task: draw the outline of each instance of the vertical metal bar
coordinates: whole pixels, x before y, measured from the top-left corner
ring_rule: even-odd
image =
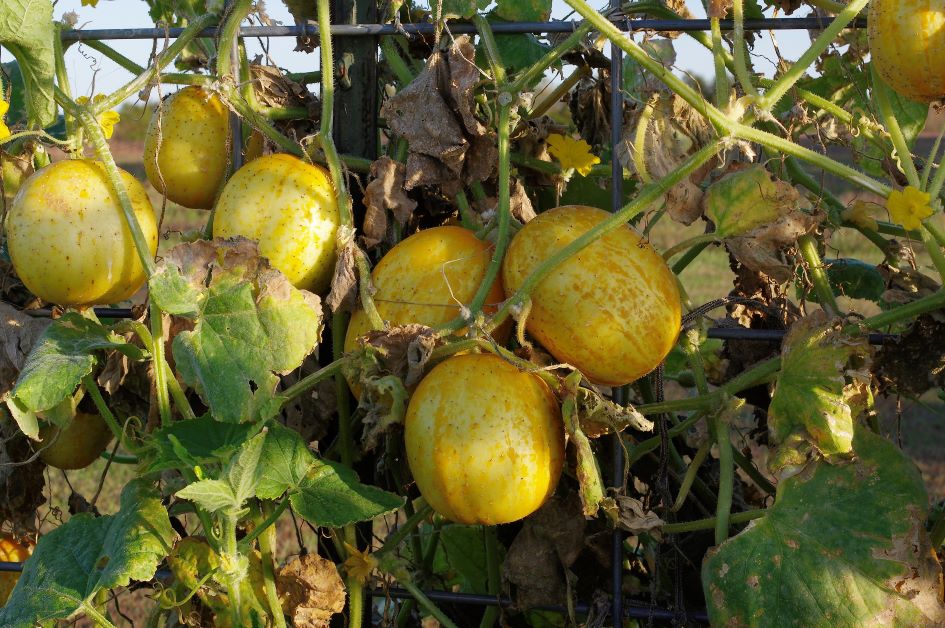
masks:
[[[339,151],[346,154],[373,159],[377,156],[377,50],[378,46],[377,37],[337,37],[333,40],[335,56],[335,71],[338,79],[336,84],[333,129],[334,139]],[[374,24],[378,19],[376,2],[369,0],[332,0],[332,24]]]
[[[622,85],[623,81],[623,52],[615,43],[611,43],[611,63],[610,76],[611,98],[610,103],[612,186],[612,211],[616,212],[621,208],[623,197],[623,170],[616,153],[622,137],[623,107]],[[614,628],[622,625],[623,609],[622,589],[623,581],[623,544],[624,536],[621,530],[615,528],[612,538],[612,619]],[[613,462],[612,485],[618,488],[622,487],[625,461],[619,433],[614,435],[612,456]],[[614,390],[613,398],[615,403],[626,405],[628,398],[628,390],[625,385]],[[610,0],[610,9],[619,9],[621,0]]]

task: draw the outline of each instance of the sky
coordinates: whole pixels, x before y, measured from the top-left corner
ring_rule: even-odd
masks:
[[[81,6],[81,0],[59,0],[55,2],[54,17],[59,20],[66,12],[77,12],[79,28],[122,28],[153,25],[143,0],[99,0],[97,7]],[[87,46],[73,45],[68,52],[66,62],[75,95],[91,95],[94,87],[95,93],[106,93],[114,90],[132,77],[129,73]],[[711,58],[702,46],[685,36],[680,36],[675,43],[677,54],[676,70],[680,72],[688,72],[701,77],[708,77],[713,73]],[[293,51],[295,40],[290,38],[272,38],[269,44],[269,53],[281,66],[291,71],[306,71],[318,68],[318,53],[307,54]],[[810,43],[806,32],[782,32],[777,35],[782,55],[789,59],[796,59]],[[114,48],[141,64],[146,62],[152,50],[152,41],[116,41],[109,42]],[[765,35],[753,51],[759,62],[758,69],[769,73],[774,67],[769,60],[775,58],[770,39]],[[267,11],[274,20],[291,25],[293,21],[281,0],[266,0]],[[557,19],[568,18],[570,9],[562,0],[555,0],[552,17]],[[695,17],[705,17],[700,0],[686,0]],[[262,52],[258,40],[246,40],[250,58]],[[8,53],[4,53],[3,60],[9,60]],[[604,4],[603,0],[591,4]],[[795,16],[804,14],[802,9]]]

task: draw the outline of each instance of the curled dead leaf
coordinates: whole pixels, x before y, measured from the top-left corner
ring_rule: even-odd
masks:
[[[276,586],[283,610],[293,621],[293,626],[308,628],[328,628],[331,616],[342,611],[345,607],[346,591],[342,580],[334,563],[315,554],[306,554],[291,561],[280,569],[276,578]]]
[[[645,105],[638,105],[632,113],[617,150],[617,155],[622,165],[645,180],[658,180],[677,170],[688,157],[705,146],[713,139],[713,129],[706,119],[681,98],[673,93],[660,92],[653,95]],[[667,191],[665,198],[666,211],[674,220],[689,225],[702,214],[700,203],[703,194],[700,184],[717,164],[716,160],[711,160]],[[634,157],[636,149],[634,144],[637,134],[637,127],[644,124],[642,149]]]
[[[353,311],[356,307],[358,295],[358,288],[356,268],[357,245],[353,242],[353,230],[346,227],[339,227],[337,236],[339,252],[336,263],[329,293],[325,301],[326,306],[333,312],[340,311]]]
[[[364,221],[364,245],[370,248],[385,240],[387,235],[387,211],[391,212],[398,224],[404,227],[417,206],[417,202],[407,196],[405,190],[406,169],[404,165],[384,156],[371,163],[371,180],[365,188],[364,202],[366,206],[366,215]]]
[[[590,438],[597,438],[603,435],[622,431],[628,428],[638,431],[651,432],[654,428],[654,423],[638,412],[631,405],[623,406],[619,405],[588,388],[578,388],[576,397],[578,414],[583,431]]]
[[[49,318],[35,318],[4,303],[0,303],[0,396],[6,394],[13,386],[25,362],[27,356],[50,323]]]
[[[475,114],[475,88],[481,78],[475,63],[475,49],[469,36],[457,37],[449,50],[436,52],[428,59],[426,67],[413,81],[383,105],[382,113],[395,135],[406,138],[409,144],[405,186],[408,190],[421,185],[440,185],[447,194],[455,193],[463,183],[486,180],[493,173],[497,159],[496,138],[490,129],[479,121]]]
[[[779,283],[785,283],[794,276],[794,262],[787,259],[787,250],[792,247],[800,236],[813,233],[825,218],[825,214],[821,212],[810,213],[802,206],[791,207],[785,206],[782,214],[774,221],[756,228],[746,234],[726,239],[725,243],[729,251],[741,264],[754,271],[761,273]]]
[[[609,508],[605,507],[605,511],[612,517],[616,514],[615,524],[620,528],[635,535],[649,534],[659,541],[661,537],[660,529],[665,523],[651,510],[647,510],[640,499],[624,495],[617,495],[612,499],[613,507]]]

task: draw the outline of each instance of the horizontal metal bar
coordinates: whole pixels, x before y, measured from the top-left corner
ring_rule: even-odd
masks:
[[[179,37],[184,28],[145,28],[68,30],[62,31],[62,40],[66,42],[89,40],[160,39]],[[434,34],[435,24],[422,23],[418,24],[404,24],[399,27],[389,24],[333,25],[330,32],[334,35],[347,37]],[[622,19],[613,23],[623,31],[666,31],[685,32],[710,30],[710,22],[706,19],[671,20],[661,19],[648,19],[636,20]],[[491,24],[495,33],[504,34],[527,33],[571,33],[580,25],[581,21],[553,21],[549,22],[504,22]],[[823,28],[829,25],[832,19],[810,18],[771,18],[769,19],[745,20],[745,31],[772,30],[801,30]],[[240,28],[241,37],[294,37],[305,34],[315,37],[318,33],[318,27],[312,24],[303,26],[253,26]],[[463,22],[451,22],[448,29],[455,34],[476,33],[475,25]],[[203,31],[200,36],[213,38],[218,36],[219,29],[211,28]],[[735,27],[731,20],[721,21],[722,30],[731,30]],[[866,24],[865,20],[857,20],[851,26],[862,29]]]
[[[759,329],[751,329],[740,327],[717,327],[706,330],[709,338],[728,340],[767,341],[781,341],[786,334],[787,330]],[[900,340],[900,334],[869,333],[869,343],[876,345],[882,345],[890,341],[894,342]]]
[[[426,591],[425,593],[432,601],[437,602],[474,605],[479,606],[492,606],[511,607],[515,603],[510,599],[493,596],[476,594],[439,591]],[[678,616],[672,611],[667,609],[651,608],[647,606],[631,606],[624,609],[624,617],[639,619],[672,620]],[[407,590],[395,587],[385,589],[374,589],[368,592],[372,597],[381,598],[388,597],[398,599],[407,599],[412,598],[412,594]],[[708,622],[708,616],[704,611],[686,612],[686,618],[695,621]],[[568,611],[567,607],[562,606],[540,606],[532,609],[564,613]],[[589,611],[589,605],[578,603],[573,606],[576,613],[586,615]]]
[[[769,341],[781,341],[787,332],[783,330],[759,329],[751,329],[739,327],[715,327],[707,329],[707,334],[709,338],[728,340]],[[132,310],[128,308],[94,308],[95,315],[100,318],[131,318]],[[897,334],[870,333],[869,338],[870,344],[881,345],[890,341],[896,341],[901,337]],[[25,310],[24,313],[37,317],[50,316],[50,309],[43,309]]]

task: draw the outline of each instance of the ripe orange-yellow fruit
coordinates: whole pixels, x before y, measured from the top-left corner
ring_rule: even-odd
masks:
[[[217,95],[198,86],[188,86],[165,99],[152,117],[145,140],[144,165],[148,179],[154,188],[167,194],[168,199],[185,207],[205,209],[211,208],[217,193],[224,180],[228,157],[229,111]]]
[[[81,469],[87,467],[99,457],[114,437],[108,426],[100,415],[77,412],[72,422],[64,430],[51,424],[43,427],[39,431],[40,445],[40,458],[49,466],[65,470]]]
[[[131,297],[145,282],[145,273],[123,214],[117,195],[109,183],[101,162],[77,159],[57,162],[45,167],[26,180],[15,197],[6,222],[8,248],[17,274],[29,290],[44,300],[64,306],[79,306],[116,303]],[[158,235],[155,214],[145,191],[135,178],[125,171],[120,171],[137,219],[145,237],[151,257],[157,251]]]
[[[460,315],[462,306],[471,302],[486,272],[494,248],[491,243],[478,239],[472,231],[456,226],[441,226],[420,231],[398,243],[381,259],[372,272],[372,279],[375,289],[374,302],[382,319],[393,325],[415,323],[433,327],[446,323]],[[349,324],[344,347],[345,351],[353,350],[359,337],[370,331],[370,324],[364,311],[359,309],[353,315]],[[486,299],[486,313],[491,312],[504,297],[501,279],[497,277]],[[508,328],[503,328],[497,335],[504,338]]]
[[[894,91],[907,98],[921,102],[930,102],[945,97],[945,0],[873,0],[869,3],[868,16],[868,36],[871,58],[879,75]]]
[[[452,357],[437,365],[424,377],[411,397],[405,419],[405,440],[408,462],[421,494],[439,514],[457,523],[493,525],[518,520],[534,512],[553,494],[559,478],[564,458],[564,432],[558,403],[551,391],[537,375],[524,372],[494,354],[466,354]]]
[[[631,227],[622,225],[564,261],[543,278],[531,295],[532,304],[525,328],[558,360],[575,366],[594,383],[613,386],[630,383],[657,367],[673,347],[680,331],[681,321],[681,304],[675,277],[658,253]],[[511,296],[540,264],[580,236],[611,216],[605,211],[587,206],[563,206],[543,213],[524,226],[511,241],[503,263],[503,277],[507,296]]]
[[[260,255],[268,258],[273,267],[281,271],[295,287],[321,293],[328,289],[336,258],[336,233],[341,221],[333,186],[328,171],[287,154],[275,154],[256,158],[239,169],[226,184],[217,204],[213,225],[213,236],[224,238],[241,236],[258,241]]]
[[[31,555],[31,548],[18,542],[10,534],[4,534],[0,536],[0,562],[23,562]],[[4,606],[16,584],[20,575],[18,572],[0,572],[0,607]]]

